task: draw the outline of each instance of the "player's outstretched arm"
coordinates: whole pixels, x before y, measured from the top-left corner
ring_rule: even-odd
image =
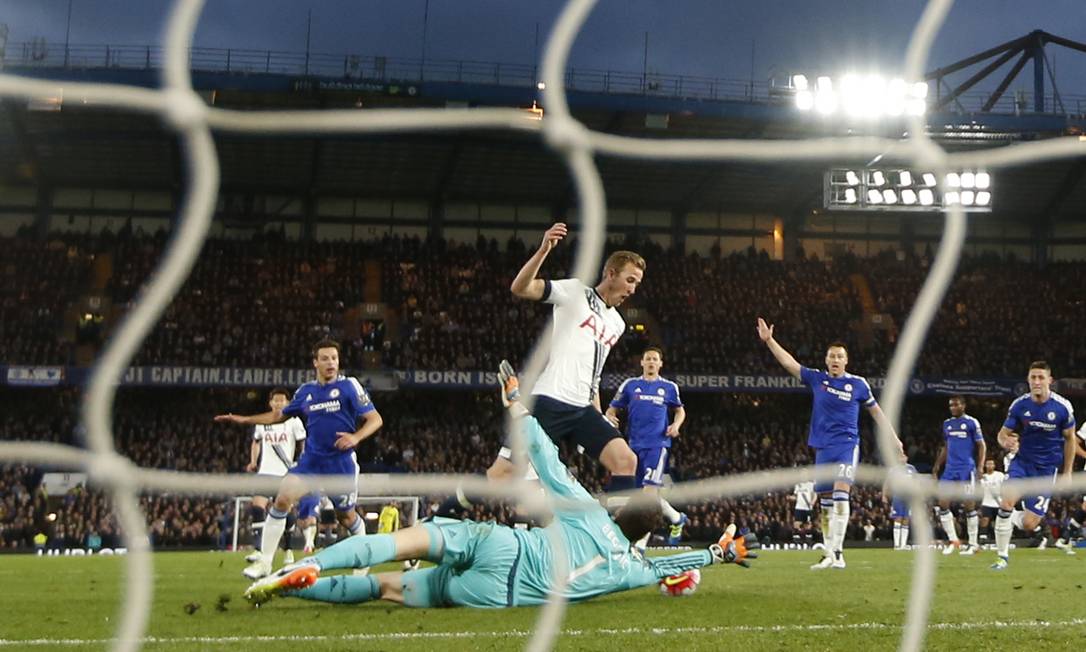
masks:
[[[231,413],[216,415],[213,421],[221,423],[232,423],[244,425],[272,425],[286,421],[290,418],[279,411],[273,411],[275,410],[255,415],[238,415]]]
[[[709,550],[713,558],[713,563],[733,563],[746,568],[750,567],[750,560],[758,557],[757,551],[761,546],[755,534],[751,533],[735,537],[736,527],[734,523],[729,525],[717,543],[710,546]]]
[[[545,233],[538,249],[520,270],[510,285],[510,290],[513,295],[519,298],[540,301],[543,297],[546,282],[536,277],[544,261],[549,253],[568,233],[567,226],[560,222],[554,224]]]
[[[774,326],[767,324],[763,318],[759,317],[757,321],[756,328],[759,338],[766,344],[770,351],[778,362],[788,373],[797,378],[800,378],[801,365],[796,359],[775,340],[773,336]]]
[[[904,463],[907,459],[903,445],[894,428],[879,405],[877,403],[867,408],[869,413],[875,422],[878,428],[884,428],[889,431],[894,438],[898,458],[897,462]]]

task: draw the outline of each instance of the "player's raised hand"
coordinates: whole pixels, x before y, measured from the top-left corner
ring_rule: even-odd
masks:
[[[556,246],[568,233],[567,224],[559,222],[553,225],[545,232],[540,247],[540,251],[548,252]]]
[[[341,432],[337,432],[337,438],[335,442],[335,447],[339,450],[343,451],[350,450],[356,447],[359,443],[354,433]]]
[[[759,338],[764,342],[769,341],[773,336],[774,326],[766,323],[763,318],[759,317],[756,324],[756,328]]]

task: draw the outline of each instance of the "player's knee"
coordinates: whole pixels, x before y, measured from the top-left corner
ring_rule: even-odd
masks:
[[[614,475],[627,476],[635,474],[637,467],[637,455],[627,446],[617,446],[613,444],[607,447],[601,455],[600,462]],[[612,440],[613,442],[622,440]]]

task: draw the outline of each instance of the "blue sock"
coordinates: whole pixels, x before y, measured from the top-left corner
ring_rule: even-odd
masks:
[[[380,588],[377,579],[372,575],[362,576],[342,575],[318,579],[314,586],[284,594],[285,596],[336,603],[356,604],[380,598]]]
[[[352,537],[343,540],[319,552],[312,557],[320,566],[322,570],[345,568],[364,568],[390,561],[395,560],[395,544],[393,536],[388,534]]]

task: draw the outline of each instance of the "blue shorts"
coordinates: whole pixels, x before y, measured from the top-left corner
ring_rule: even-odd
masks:
[[[1008,479],[1015,479],[1049,477],[1054,486],[1059,469],[1057,464],[1034,464],[1016,456],[1011,462],[1008,471]],[[1049,490],[1045,492],[1021,496],[1025,509],[1043,518],[1047,513],[1052,491]]]
[[[297,516],[300,521],[310,517],[315,518],[319,516],[319,507],[321,500],[321,495],[315,492],[307,494],[300,499],[297,505]]]
[[[940,477],[940,482],[951,483],[961,483],[970,494],[975,492],[975,467],[961,467],[956,469],[948,468],[944,469]]]
[[[893,519],[909,518],[911,514],[907,499],[903,498],[894,497],[891,502],[891,507],[890,518]]]
[[[337,495],[327,494],[338,512],[345,512],[354,509],[357,501],[357,481],[359,469],[354,452],[350,451],[341,455],[321,456],[309,454],[305,451],[295,466],[288,473],[301,476],[310,475],[342,475],[350,477],[355,488],[349,493],[342,493]]]
[[[464,606],[482,608],[499,608],[513,606],[516,571],[521,555],[521,543],[512,529],[489,522],[462,521],[437,517],[423,525],[433,538],[440,537],[444,543],[444,549],[437,566],[402,574],[402,587],[405,605],[412,607]]]
[[[670,455],[670,449],[666,447],[657,447],[655,448],[642,448],[634,449],[638,462],[638,467],[636,479],[638,488],[648,485],[660,487],[663,483],[663,476],[667,472]]]
[[[833,480],[815,482],[815,493],[827,493],[832,491],[835,482],[845,482],[850,485],[854,482],[855,468],[858,463],[859,447],[859,442],[849,442],[815,449],[815,465],[835,465],[837,472]]]

